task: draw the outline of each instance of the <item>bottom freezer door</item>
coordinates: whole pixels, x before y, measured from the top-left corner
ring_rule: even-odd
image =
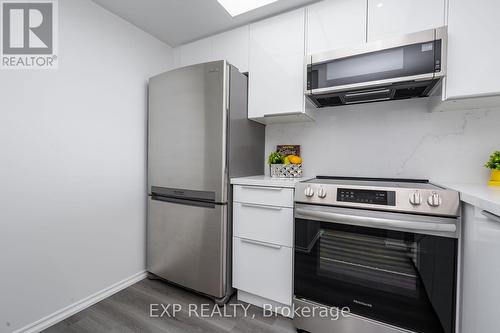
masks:
[[[157,197],[149,197],[148,234],[148,271],[164,279],[199,292],[218,298],[225,296],[226,285],[227,217],[227,205],[217,205],[209,203]]]

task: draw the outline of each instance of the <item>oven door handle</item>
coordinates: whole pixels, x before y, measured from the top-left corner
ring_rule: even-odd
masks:
[[[300,208],[296,208],[294,217],[306,219],[310,219],[327,222],[346,224],[369,227],[376,228],[389,228],[402,229],[408,231],[417,233],[426,231],[431,232],[438,232],[455,233],[457,230],[457,225],[450,223],[444,223],[422,222],[370,217],[352,215],[330,212],[323,212]]]

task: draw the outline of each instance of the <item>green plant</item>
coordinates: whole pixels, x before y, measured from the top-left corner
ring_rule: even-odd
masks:
[[[283,164],[284,162],[284,157],[281,153],[275,152],[274,152],[269,155],[268,162],[270,164]]]
[[[496,151],[492,154],[491,155],[489,161],[485,164],[485,168],[486,167],[493,170],[500,170],[500,151]]]

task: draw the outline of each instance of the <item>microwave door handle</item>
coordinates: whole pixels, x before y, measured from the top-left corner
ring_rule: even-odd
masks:
[[[295,216],[299,218],[316,220],[335,223],[348,224],[369,227],[382,228],[386,227],[391,228],[403,229],[413,233],[426,232],[438,232],[455,233],[457,230],[456,224],[424,222],[419,222],[370,217],[359,216],[328,212],[323,212],[301,208],[297,208],[296,211]]]

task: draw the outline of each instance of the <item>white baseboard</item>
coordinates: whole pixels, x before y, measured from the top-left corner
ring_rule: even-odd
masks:
[[[146,271],[142,271],[112,285],[98,292],[72,304],[49,315],[21,328],[12,333],[36,333],[41,331],[71,316],[76,313],[81,311],[88,307],[126,288],[144,279],[147,275]]]

